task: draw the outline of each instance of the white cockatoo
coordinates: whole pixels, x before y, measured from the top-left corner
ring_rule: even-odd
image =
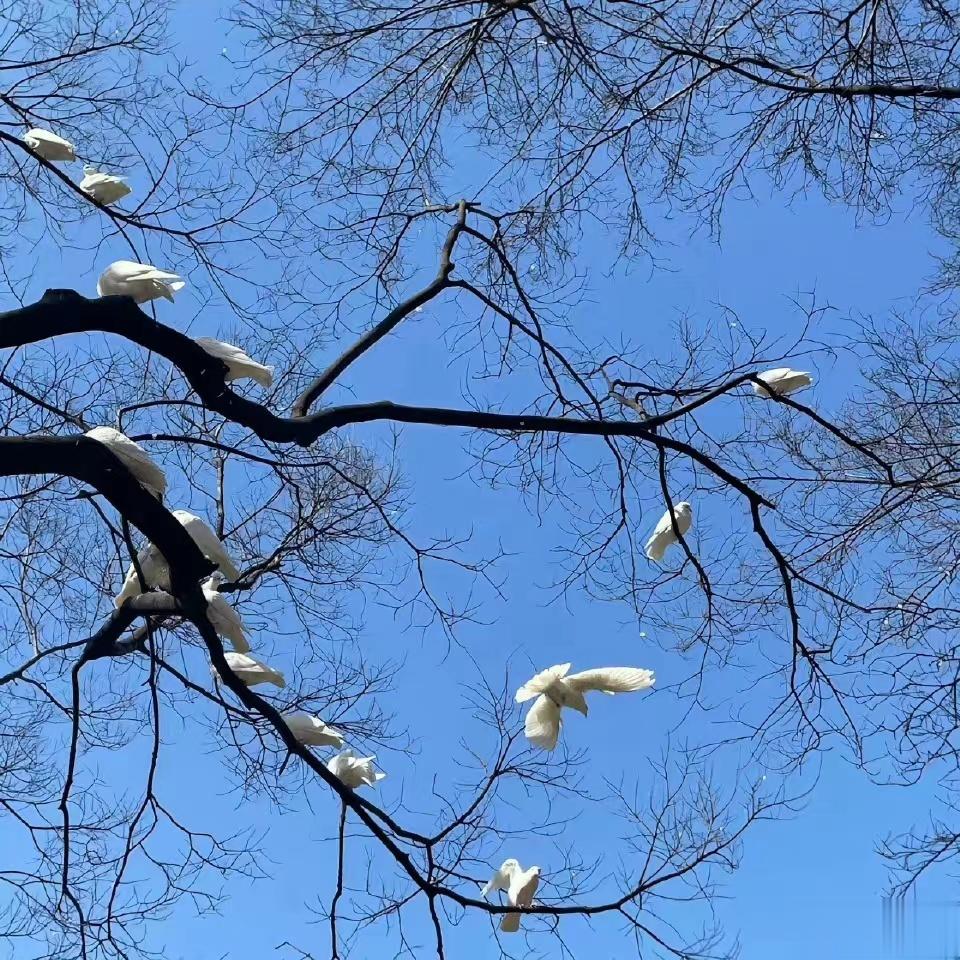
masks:
[[[89,165],[83,166],[84,176],[79,185],[80,190],[87,194],[100,203],[107,206],[112,205],[131,193],[131,189],[124,178],[99,171],[96,167]]]
[[[23,136],[24,143],[35,153],[47,161],[73,161],[75,157],[75,148],[71,142],[54,134],[49,131],[38,128],[32,128]]]
[[[266,683],[272,684],[280,688],[285,687],[286,682],[283,674],[251,656],[245,653],[229,651],[224,654],[228,665],[234,674],[248,687]],[[219,679],[216,668],[211,665],[211,673]]]
[[[363,785],[374,786],[387,775],[374,769],[375,756],[359,757],[349,748],[342,751],[330,759],[327,764],[328,771],[335,776],[347,787],[355,789]]]
[[[753,392],[759,396],[768,397],[772,395],[785,396],[795,393],[808,387],[814,383],[813,378],[809,372],[794,370],[790,368],[776,368],[758,374],[758,378],[767,386],[756,383],[752,383]]]
[[[344,743],[344,738],[340,732],[324,723],[319,717],[302,711],[284,714],[282,718],[296,739],[302,744],[310,746],[330,746],[340,749]]]
[[[553,666],[537,674],[517,691],[515,699],[518,704],[536,698],[525,719],[525,735],[535,745],[551,752],[556,746],[562,723],[561,712],[563,707],[569,707],[587,716],[588,709],[584,694],[594,690],[609,694],[639,691],[652,687],[655,681],[653,670],[630,667],[605,667],[569,674],[571,663],[566,663]]]
[[[667,548],[678,541],[671,519],[670,511],[666,511],[658,522],[645,546],[645,554],[649,560],[658,561],[662,559]],[[692,506],[689,502],[683,501],[674,505],[673,512],[676,519],[676,527],[684,537],[691,527],[693,518]]]
[[[186,510],[175,510],[172,515],[184,526],[190,536],[208,559],[217,564],[220,571],[232,580],[236,580],[241,573],[228,553],[226,547],[213,530],[200,518]]]
[[[481,889],[481,896],[485,898],[492,892],[504,889],[507,893],[507,899],[511,906],[525,908],[531,906],[539,883],[540,875],[540,866],[533,866],[524,871],[516,859],[511,858],[504,861],[500,868]],[[503,915],[500,926],[501,932],[512,933],[519,931],[521,914],[517,913],[508,913]]]
[[[222,578],[214,575],[202,584],[203,595],[207,601],[207,614],[211,624],[219,636],[226,638],[232,643],[234,651],[241,653],[249,653],[250,647],[245,635],[243,622],[239,614],[217,588]]]
[[[229,369],[225,378],[227,382],[244,378],[251,379],[266,388],[272,387],[273,381],[273,368],[259,363],[255,361],[241,349],[231,344],[211,338],[201,337],[194,340],[206,353],[223,361]]]
[[[119,260],[109,265],[98,280],[97,291],[99,296],[123,295],[132,297],[136,303],[141,304],[154,299],[165,298],[173,303],[174,293],[185,287],[185,281],[176,274],[160,270],[152,265],[123,260]]]
[[[107,447],[129,470],[138,482],[147,490],[160,500],[166,488],[166,478],[164,472],[138,444],[116,429],[106,426],[89,429],[85,435]]]
[[[137,559],[147,591],[152,587],[166,591],[170,591],[170,571],[165,559],[158,549],[151,543],[138,550]],[[115,598],[114,603],[117,608],[121,607],[126,600],[140,595],[143,591],[135,566],[131,563],[126,574],[121,590]]]
[[[231,579],[239,577],[239,571],[228,554],[224,545],[205,522],[188,511],[176,510],[172,515],[178,520],[206,557],[217,565],[220,571]],[[171,587],[169,566],[156,545],[149,543],[138,552],[138,560],[148,589],[154,587],[169,591]],[[139,595],[142,591],[135,567],[131,562],[120,592],[115,599],[115,606],[120,607],[126,599]]]

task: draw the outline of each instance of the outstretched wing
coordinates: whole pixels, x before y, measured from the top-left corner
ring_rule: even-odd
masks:
[[[516,860],[508,859],[501,865],[500,869],[496,871],[488,882],[481,887],[481,896],[485,898],[492,892],[509,889],[514,874],[518,867]]]
[[[550,667],[537,674],[517,690],[515,697],[517,703],[525,702],[543,693],[555,680],[565,677],[569,671],[571,664],[565,663]]]
[[[632,692],[646,689],[654,685],[655,679],[654,672],[646,669],[629,667],[604,667],[580,672],[567,677],[566,682],[576,689],[582,692],[597,690],[612,695],[618,693]]]
[[[528,712],[525,719],[525,734],[529,741],[536,746],[547,751],[552,751],[556,747],[561,726],[561,708],[552,700],[545,696],[540,696],[535,702]]]

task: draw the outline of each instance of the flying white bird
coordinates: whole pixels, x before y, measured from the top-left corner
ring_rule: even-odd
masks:
[[[253,380],[268,389],[273,383],[273,368],[256,362],[242,350],[234,345],[211,338],[196,338],[195,342],[208,354],[221,360],[226,364],[228,370],[225,380],[229,382],[234,380],[247,378]]]
[[[202,584],[202,589],[208,605],[207,614],[211,624],[219,635],[231,641],[234,651],[241,653],[249,653],[250,647],[245,635],[243,622],[239,614],[220,592],[217,588],[221,578],[216,574]]]
[[[331,758],[327,764],[328,771],[339,779],[347,787],[355,789],[363,785],[373,786],[381,780],[385,778],[386,774],[374,770],[373,763],[375,756],[359,757],[349,748]]]
[[[73,161],[75,157],[75,149],[72,143],[46,130],[35,128],[28,131],[23,138],[25,143],[31,150],[44,159],[50,161]]]
[[[767,397],[773,395],[786,396],[804,389],[814,384],[813,378],[809,372],[795,370],[788,368],[776,368],[758,374],[758,378],[764,382],[765,386],[756,383],[752,383],[753,392],[758,396]]]
[[[567,663],[553,666],[537,674],[516,692],[515,699],[518,704],[536,698],[525,719],[525,734],[534,745],[551,752],[556,746],[562,723],[561,712],[563,707],[569,707],[586,716],[589,710],[583,693],[595,690],[611,695],[642,690],[652,687],[655,681],[653,670],[629,667],[604,667],[569,675],[571,664]]]
[[[185,287],[185,281],[176,274],[160,270],[152,265],[123,260],[119,260],[109,265],[100,277],[97,286],[98,296],[120,295],[131,296],[138,305],[154,299],[165,298],[173,303],[174,293]]]
[[[138,444],[130,439],[121,432],[111,427],[101,426],[87,431],[85,435],[107,447],[128,469],[142,486],[160,500],[166,488],[166,478],[164,472]]]
[[[503,890],[507,891],[507,899],[511,906],[525,908],[531,906],[539,883],[540,869],[537,865],[524,871],[516,859],[511,858],[504,861],[500,868],[481,890],[481,896],[485,898],[492,892]],[[520,925],[520,913],[508,913],[503,915],[500,926],[502,932],[511,933],[518,932]]]
[[[224,545],[204,521],[187,511],[177,510],[172,514],[184,527],[189,535],[208,559],[215,563],[226,576],[235,579],[239,576],[239,571],[228,554]],[[154,587],[169,591],[171,587],[169,566],[158,548],[150,542],[138,552],[138,561],[145,579],[147,589]],[[131,562],[126,575],[121,590],[115,599],[115,606],[120,607],[126,599],[139,595],[142,591],[135,567]]]
[[[126,182],[125,178],[101,172],[95,166],[85,165],[83,168],[84,176],[79,185],[80,190],[87,194],[100,203],[109,206],[131,193],[131,189]]]
[[[319,717],[302,711],[283,714],[284,721],[294,736],[301,744],[313,746],[331,746],[339,749],[343,746],[344,738],[338,730],[325,724]]]
[[[285,687],[286,682],[283,674],[252,657],[244,653],[229,651],[224,654],[228,665],[234,674],[248,687],[260,684],[269,683],[281,688]],[[219,678],[215,668],[211,664],[211,671],[215,678]]]
[[[666,511],[658,522],[645,546],[645,553],[648,559],[655,561],[661,561],[668,547],[678,541],[671,522],[670,511]],[[676,525],[681,535],[686,535],[692,524],[693,514],[690,502],[683,501],[675,504],[673,510],[676,521]]]

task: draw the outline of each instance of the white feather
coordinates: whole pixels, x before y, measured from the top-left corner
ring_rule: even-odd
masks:
[[[567,707],[587,715],[588,710],[584,692],[599,691],[610,694],[639,691],[653,686],[655,679],[654,673],[648,669],[629,667],[605,667],[569,674],[570,663],[565,663],[543,670],[521,687],[516,696],[518,703],[539,694],[525,717],[524,730],[527,739],[535,746],[548,751],[555,749],[562,726],[562,709]]]
[[[658,561],[662,559],[667,548],[678,541],[674,531],[669,509],[659,520],[645,546],[645,553],[649,560]],[[683,501],[674,505],[673,512],[676,519],[676,525],[681,535],[685,536],[692,524],[692,508],[689,502]]]
[[[640,691],[653,686],[655,682],[654,672],[647,669],[628,667],[606,667],[584,671],[567,676],[565,682],[583,692],[595,690],[612,695],[619,693]]]
[[[772,369],[758,374],[758,378],[764,382],[765,386],[756,383],[752,383],[753,390],[756,395],[766,397],[773,395],[786,396],[804,389],[812,385],[814,381],[810,373],[805,371],[797,371],[787,367]]]
[[[234,651],[241,653],[249,653],[250,647],[245,635],[243,622],[239,614],[234,608],[216,588],[216,578],[211,578],[203,584],[202,589],[208,605],[207,614],[211,624],[219,635],[231,641]]]
[[[188,533],[207,558],[218,565],[220,571],[232,580],[236,580],[241,573],[228,553],[226,547],[209,526],[200,518],[187,511],[177,510],[172,513],[184,527]]]
[[[332,746],[338,749],[343,746],[344,740],[343,736],[338,730],[325,724],[319,717],[302,711],[283,714],[284,721],[296,739],[302,744],[312,746]]]
[[[147,591],[152,587],[166,591],[170,591],[170,571],[165,559],[157,547],[152,544],[148,544],[138,552],[137,556],[139,565],[144,578]],[[139,595],[143,592],[134,564],[130,563],[121,590],[115,598],[115,606],[119,608],[126,600]]]
[[[524,729],[527,739],[535,746],[547,751],[555,750],[562,724],[561,713],[561,707],[550,698],[542,694],[534,703],[526,715]]]
[[[227,553],[225,547],[213,531],[199,518],[187,511],[177,510],[173,514],[206,557],[218,565],[219,569],[231,579],[239,577],[239,571]],[[168,592],[171,588],[169,565],[155,544],[148,544],[138,552],[138,560],[145,578],[147,589],[154,587]],[[119,608],[126,599],[136,596],[142,592],[135,568],[131,562],[121,589],[114,602]]]
[[[228,665],[232,672],[247,686],[269,683],[281,688],[285,687],[286,683],[284,675],[279,671],[272,668],[248,654],[238,652],[228,651],[225,656]],[[215,668],[211,666],[212,673],[217,676]]]
[[[354,789],[364,785],[374,786],[381,780],[385,778],[386,774],[376,771],[373,766],[376,756],[359,757],[350,749],[346,749],[329,760],[327,764],[328,771],[339,779],[347,787]]]
[[[259,363],[255,361],[241,349],[231,344],[211,338],[196,338],[195,342],[208,354],[221,360],[226,364],[228,371],[225,381],[230,381],[246,378],[251,379],[266,388],[272,387],[273,381],[273,368]]]
[[[73,161],[75,157],[75,148],[71,142],[40,128],[33,128],[24,135],[24,142],[31,150],[44,159],[50,161]]]
[[[572,663],[566,663],[551,667],[537,674],[518,689],[515,696],[515,702],[521,703],[531,699],[546,691],[556,680],[565,676],[569,671]]]
[[[100,203],[108,206],[113,204],[131,193],[131,189],[126,182],[124,178],[98,171],[95,167],[85,165],[84,170],[85,175],[79,185],[80,190],[92,197]]]
[[[503,862],[500,868],[496,871],[488,882],[481,887],[481,896],[485,898],[492,892],[509,889],[510,883],[515,872],[522,870],[519,863],[516,859],[510,858]]]
[[[114,428],[102,426],[87,431],[86,436],[99,442],[105,446],[124,464],[143,487],[160,499],[166,488],[165,474],[139,445]]]
[[[521,870],[518,864],[518,869],[513,872],[507,894],[507,900],[512,907],[529,908],[533,903],[533,898],[538,887],[540,876],[540,870],[539,866],[534,866],[525,871]],[[500,930],[505,933],[513,933],[519,931],[521,914],[517,913],[508,913],[503,916],[500,926]]]
[[[97,285],[98,296],[124,295],[132,297],[136,303],[143,303],[155,299],[163,298],[173,302],[175,293],[185,286],[185,281],[176,274],[160,270],[151,265],[130,261],[121,260],[110,264],[102,274]]]

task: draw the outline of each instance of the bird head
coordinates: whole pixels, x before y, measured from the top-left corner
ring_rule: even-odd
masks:
[[[98,169],[94,166],[86,163],[83,167],[83,171],[86,176],[92,176],[98,173]]]
[[[222,572],[218,569],[211,574],[204,583],[204,586],[212,590],[218,590],[219,587],[226,579]]]
[[[688,515],[692,514],[692,508],[689,502],[684,501],[676,504],[675,509],[676,513],[684,515]]]

